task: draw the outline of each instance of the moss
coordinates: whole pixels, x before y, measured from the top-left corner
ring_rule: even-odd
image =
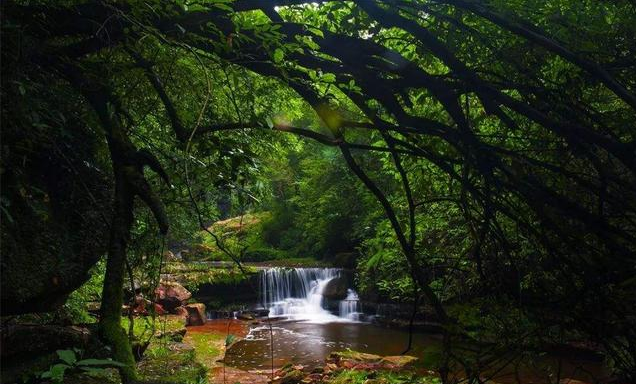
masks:
[[[339,358],[359,361],[370,362],[379,362],[382,358],[381,356],[372,354],[364,353],[348,349],[349,350],[337,352],[332,352],[330,356],[332,358]]]
[[[341,372],[330,381],[330,384],[354,384],[363,383],[368,379],[369,373],[364,371],[350,370],[346,370]]]
[[[333,266],[329,263],[322,261],[309,257],[294,257],[296,258],[289,257],[289,258],[277,260],[268,261],[266,264],[273,267],[288,267],[292,268],[309,267],[329,267]]]
[[[99,330],[101,338],[107,341],[112,348],[113,354],[113,359],[127,365],[119,369],[124,382],[129,381],[133,381],[137,378],[136,371],[136,366],[128,336],[118,319],[106,318],[102,319],[99,325]]]
[[[211,332],[197,333],[190,332],[187,336],[187,340],[194,346],[198,360],[209,367],[214,365],[218,359],[223,358],[225,339],[225,335]]]

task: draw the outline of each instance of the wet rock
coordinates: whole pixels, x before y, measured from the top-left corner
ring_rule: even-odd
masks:
[[[206,320],[205,304],[200,303],[196,303],[194,304],[189,304],[185,306],[188,314],[187,321],[187,325],[189,326],[204,325]]]
[[[386,356],[381,359],[381,363],[387,365],[398,368],[407,368],[413,366],[417,362],[418,358],[412,356],[404,355],[399,356]]]
[[[298,370],[293,370],[287,373],[283,377],[273,381],[272,380],[272,384],[300,384],[305,377],[305,375],[302,371]]]
[[[267,317],[269,314],[269,309],[257,309],[253,311],[253,312],[256,317]]]
[[[237,319],[248,321],[254,320],[256,318],[250,313],[246,312],[242,312],[237,315]]]
[[[336,277],[328,282],[325,287],[323,291],[323,297],[329,300],[342,300],[346,298],[347,294],[348,286],[348,280],[344,277]]]
[[[365,363],[376,363],[381,361],[382,357],[378,355],[353,351],[344,351],[342,352],[332,352],[329,356],[330,360],[337,364],[342,361],[355,361]]]

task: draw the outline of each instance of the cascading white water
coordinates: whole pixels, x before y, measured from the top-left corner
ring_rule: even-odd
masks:
[[[352,319],[335,316],[323,307],[323,292],[329,281],[341,275],[342,270],[334,268],[270,268],[260,272],[260,301],[263,306],[269,309],[269,316],[284,316],[296,320],[324,323],[328,322],[348,320]]]
[[[359,298],[356,292],[351,289],[347,289],[347,297],[339,303],[339,315],[340,317],[355,321],[359,321],[362,314],[360,310],[360,305]]]

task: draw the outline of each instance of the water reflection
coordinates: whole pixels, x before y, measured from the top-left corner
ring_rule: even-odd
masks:
[[[322,364],[326,356],[333,351],[343,350],[349,348],[364,352],[389,355],[398,354],[404,349],[408,336],[404,331],[382,328],[371,324],[355,323],[337,323],[313,324],[302,322],[287,321],[272,324],[272,337],[274,345],[274,364],[276,369],[288,362],[310,366],[317,366]],[[247,337],[233,346],[226,355],[226,363],[232,366],[243,369],[265,369],[271,366],[270,347],[270,329],[268,325],[260,325],[251,329]],[[429,335],[416,334],[415,338],[419,346],[429,345],[438,343],[438,338]],[[417,355],[422,349],[415,348],[412,353]]]
[[[271,324],[272,336],[268,324],[261,324],[252,328],[246,338],[236,343],[227,351],[225,362],[230,366],[246,370],[269,370],[273,362],[274,369],[280,368],[287,363],[300,364],[311,368],[323,365],[326,357],[333,351],[341,351],[349,348],[357,351],[382,355],[399,355],[404,349],[408,340],[408,333],[402,330],[381,327],[372,324],[345,322],[319,324],[294,321],[281,321]],[[496,381],[500,383],[516,383],[518,379],[527,384],[548,382],[557,370],[557,358],[544,357],[537,360],[522,358],[495,373]],[[593,378],[603,378],[605,374],[602,364],[588,360],[571,358],[561,361],[560,376],[594,383]],[[413,336],[413,349],[408,353],[419,358],[426,369],[433,369],[433,362],[438,354],[441,343],[441,336],[415,332]],[[456,375],[462,376],[463,372],[457,367]],[[454,350],[461,353],[458,345]],[[273,338],[273,360],[271,352]]]

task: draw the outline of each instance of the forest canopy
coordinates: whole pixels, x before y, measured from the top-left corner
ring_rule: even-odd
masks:
[[[213,222],[247,211],[269,211],[264,241],[287,252],[325,258],[336,253],[357,252],[356,271],[359,283],[392,299],[426,303],[443,326],[447,350],[438,372],[444,381],[450,364],[462,364],[469,376],[488,361],[464,361],[452,352],[451,341],[494,339],[500,344],[494,354],[521,352],[542,343],[572,337],[600,345],[617,377],[636,381],[636,38],[636,6],[633,1],[550,0],[546,1],[406,0],[304,1],[300,0],[110,1],[11,1],[2,2],[2,316],[52,310],[88,279],[90,270],[106,254],[99,334],[112,346],[114,359],[129,365],[123,375],[135,379],[130,345],[119,324],[127,266],[158,265],[162,246],[188,238]],[[228,258],[241,263],[246,249],[227,249]]]

